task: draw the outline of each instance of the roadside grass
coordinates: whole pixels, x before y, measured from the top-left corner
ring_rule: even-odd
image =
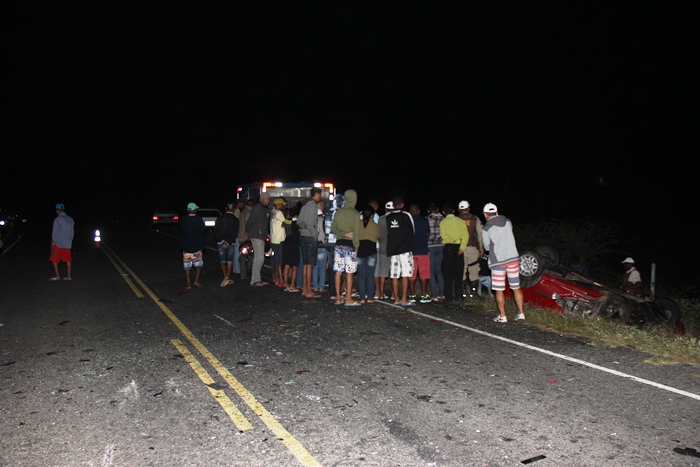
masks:
[[[622,324],[602,319],[595,319],[564,314],[556,311],[525,304],[526,324],[549,331],[591,339],[590,345],[611,348],[626,346],[650,354],[649,363],[663,365],[682,363],[700,366],[700,302],[696,300],[679,300],[685,327],[685,335],[675,334],[672,329],[662,326],[649,326],[639,327]],[[465,304],[487,314],[498,314],[495,300],[475,298],[467,300]],[[517,313],[514,301],[509,298],[506,302],[506,308],[509,319]]]

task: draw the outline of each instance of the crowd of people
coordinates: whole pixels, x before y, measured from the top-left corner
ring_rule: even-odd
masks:
[[[419,303],[437,302],[452,303],[462,301],[468,296],[494,296],[500,312],[494,321],[506,323],[505,298],[506,279],[513,293],[518,311],[515,320],[524,320],[523,298],[519,282],[519,258],[510,220],[499,214],[494,204],[488,202],[483,211],[486,222],[471,212],[471,204],[465,200],[457,204],[429,205],[424,217],[418,204],[411,204],[407,210],[401,195],[384,204],[383,214],[375,198],[359,210],[357,206],[358,193],[352,189],[344,191],[342,207],[333,213],[330,228],[336,243],[328,245],[324,226],[326,212],[320,189],[313,188],[307,201],[290,206],[285,198],[270,199],[269,193],[263,192],[258,200],[229,202],[223,215],[218,218],[213,229],[222,275],[221,288],[233,283],[232,274],[239,274],[242,281],[250,274],[250,285],[258,287],[271,285],[261,279],[264,262],[269,255],[273,285],[287,292],[298,293],[305,298],[320,299],[326,292],[335,305],[355,307],[387,299],[400,306],[411,307]],[[199,278],[203,266],[204,226],[197,214],[198,205],[189,203],[187,216],[183,216],[181,248],[187,288],[200,287]],[[189,277],[193,268],[195,272],[193,280]]]

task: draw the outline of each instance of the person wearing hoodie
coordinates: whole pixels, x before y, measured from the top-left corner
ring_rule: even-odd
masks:
[[[494,320],[499,323],[507,323],[507,319],[505,311],[505,289],[506,277],[509,286],[513,293],[518,312],[515,321],[525,321],[524,308],[524,296],[520,286],[520,259],[516,244],[511,221],[504,216],[500,215],[495,204],[487,203],[484,207],[484,215],[486,222],[482,230],[483,244],[484,250],[489,252],[488,262],[492,277],[492,289],[495,293],[499,314]]]
[[[360,241],[359,235],[360,225],[360,216],[356,209],[357,193],[354,189],[348,189],[344,194],[344,205],[334,215],[331,227],[332,233],[337,237],[334,255],[333,271],[335,272],[334,282],[336,291],[335,304],[339,305],[343,303],[343,297],[341,297],[341,281],[343,273],[346,273],[345,301],[344,306],[359,306],[360,302],[352,300],[352,288],[354,275],[357,271],[357,251]]]

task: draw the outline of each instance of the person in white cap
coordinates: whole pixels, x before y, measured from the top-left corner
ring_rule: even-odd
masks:
[[[635,265],[633,258],[627,257],[621,262],[626,271],[622,280],[622,289],[626,292],[632,295],[641,296],[642,294],[642,281],[641,276]]]
[[[463,281],[467,281],[463,290],[467,291],[470,297],[474,297],[479,279],[479,269],[480,271],[479,261],[484,251],[482,241],[482,232],[483,226],[480,219],[477,215],[470,213],[470,205],[468,201],[464,200],[458,204],[459,216],[466,224],[469,236],[468,244],[464,252],[464,268]]]
[[[499,214],[496,204],[487,203],[483,210],[486,221],[482,231],[483,243],[484,250],[489,252],[488,262],[492,278],[492,289],[495,293],[499,314],[494,320],[499,323],[507,323],[507,319],[505,311],[505,299],[506,277],[509,286],[513,293],[518,312],[515,321],[524,321],[524,298],[519,279],[520,269],[520,260],[513,231],[512,222],[507,218]]]

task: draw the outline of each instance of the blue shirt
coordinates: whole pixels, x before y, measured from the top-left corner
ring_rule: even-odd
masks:
[[[429,253],[428,244],[428,240],[430,233],[430,225],[427,218],[417,215],[412,215],[414,223],[415,234],[413,252],[414,255],[426,255]]]
[[[68,249],[72,247],[72,243],[74,236],[74,220],[64,212],[61,212],[54,220],[52,234],[52,244],[60,248]]]

